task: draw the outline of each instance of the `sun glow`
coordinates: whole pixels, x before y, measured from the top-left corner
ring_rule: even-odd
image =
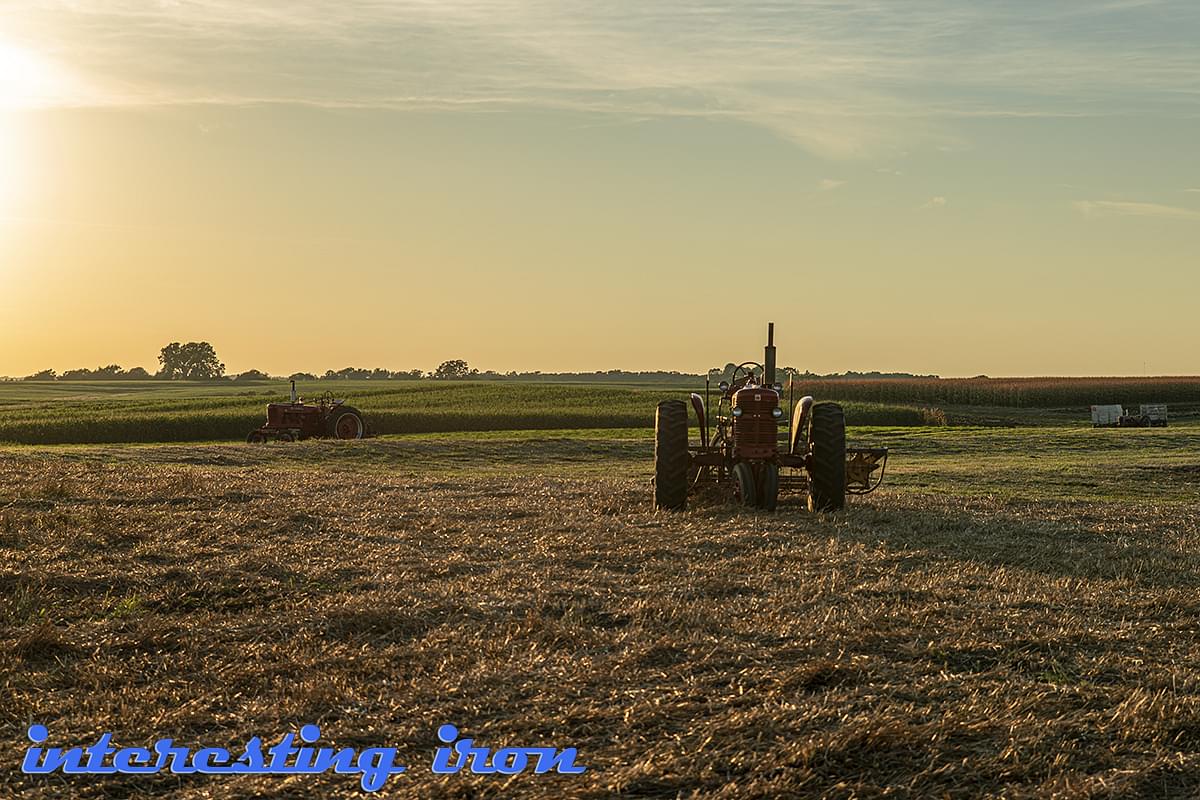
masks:
[[[67,98],[70,84],[64,73],[51,63],[33,52],[0,40],[0,226],[5,226],[20,191],[27,181],[26,150],[23,144],[25,123],[29,121],[23,112],[60,103]]]
[[[20,151],[21,126],[17,113],[0,106],[0,233],[7,221],[6,217],[12,210],[11,206],[15,197],[17,187],[22,183]]]
[[[51,61],[32,51],[0,40],[0,110],[38,108],[70,102],[74,83],[66,73]]]
[[[27,51],[0,41],[0,109],[21,108],[40,105],[47,101],[57,82],[53,70],[35,55]]]

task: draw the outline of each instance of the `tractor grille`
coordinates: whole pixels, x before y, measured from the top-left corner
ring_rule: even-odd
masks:
[[[741,415],[733,417],[732,436],[734,444],[734,456],[741,458],[767,458],[775,455],[777,447],[777,421],[772,415],[772,410],[778,407],[778,394],[772,389],[761,387],[748,387],[735,392],[732,406],[741,410]]]

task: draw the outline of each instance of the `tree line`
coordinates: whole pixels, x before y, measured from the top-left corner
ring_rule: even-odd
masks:
[[[316,381],[359,380],[506,380],[560,382],[639,382],[695,384],[706,379],[714,384],[730,378],[736,366],[731,363],[711,369],[705,375],[674,371],[638,371],[612,370],[588,372],[509,372],[483,371],[473,368],[463,359],[446,360],[433,371],[346,367],[339,370],[328,370],[322,375],[300,371],[287,376],[273,376],[255,368],[235,375],[228,375],[212,344],[205,342],[172,342],[161,349],[158,357],[159,369],[153,374],[140,366],[126,370],[115,364],[90,369],[84,368],[68,370],[60,374],[49,368],[18,379],[26,381],[152,380],[220,381],[249,382],[275,380]],[[937,378],[904,373],[854,372],[820,375],[790,367],[779,367],[780,382],[788,377],[834,379]]]
[[[417,369],[395,371],[382,368],[369,369],[348,367],[338,370],[328,370],[322,375],[300,372],[285,376],[273,376],[261,370],[253,369],[234,375],[227,375],[225,364],[221,362],[212,344],[207,342],[172,342],[161,349],[158,358],[159,368],[153,375],[141,366],[125,370],[120,365],[112,364],[94,369],[83,368],[68,370],[60,374],[52,369],[42,370],[18,379],[24,381],[148,380],[172,380],[253,382],[286,379],[301,381],[336,380],[400,380],[486,378],[491,376],[504,377],[491,372],[483,373],[469,367],[466,361],[459,359],[445,361],[430,373]]]

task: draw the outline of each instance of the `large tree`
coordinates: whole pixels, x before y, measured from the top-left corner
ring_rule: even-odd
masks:
[[[184,344],[174,342],[162,348],[158,359],[161,365],[160,376],[169,379],[199,380],[220,378],[224,375],[225,365],[220,362],[212,345],[206,342],[191,342]]]
[[[457,359],[446,361],[439,365],[431,377],[438,379],[459,379],[467,377],[470,373],[469,366],[465,360]]]

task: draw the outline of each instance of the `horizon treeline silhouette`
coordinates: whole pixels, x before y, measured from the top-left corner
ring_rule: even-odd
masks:
[[[60,374],[52,369],[45,369],[20,378],[0,377],[4,381],[153,381],[239,382],[368,380],[389,381],[439,380],[506,380],[564,382],[651,382],[656,383],[710,381],[714,383],[729,379],[735,367],[732,363],[710,369],[706,374],[664,370],[634,371],[617,369],[576,372],[509,371],[479,370],[471,367],[465,359],[444,360],[435,370],[344,367],[338,370],[328,370],[320,375],[308,372],[296,372],[286,376],[273,375],[255,368],[228,376],[213,346],[207,342],[172,342],[162,348],[158,357],[160,368],[155,374],[139,366],[125,370],[118,364],[68,370]],[[800,378],[846,379],[937,378],[937,375],[848,371],[842,373],[820,374],[782,366],[779,373]]]

